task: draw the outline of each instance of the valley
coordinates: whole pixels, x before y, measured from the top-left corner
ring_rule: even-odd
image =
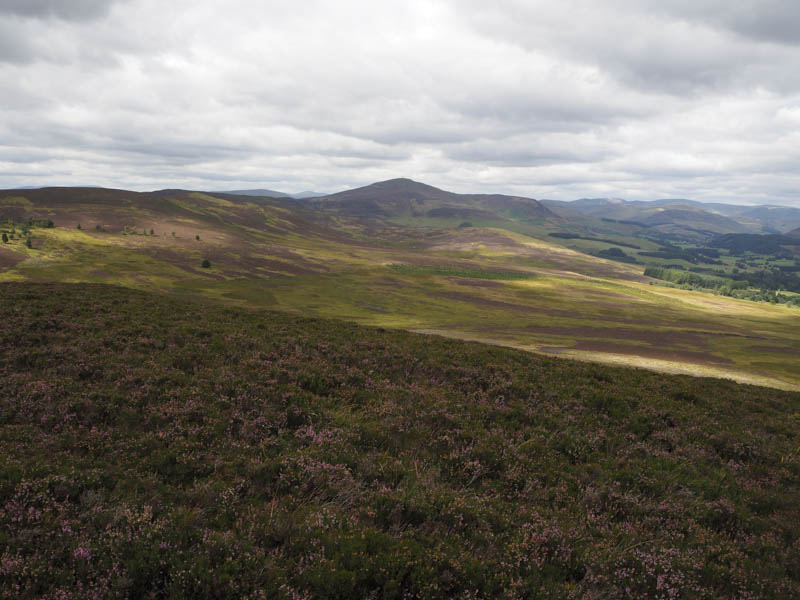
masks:
[[[331,201],[168,190],[151,193],[71,188],[0,191],[0,344],[0,576],[0,598],[164,597],[169,598],[373,598],[798,597],[798,417],[800,309],[787,303],[757,302],[644,275],[647,268],[689,277],[710,258],[727,274],[756,273],[778,255],[737,255],[735,243],[712,259],[708,242],[653,239],[551,212],[535,200],[451,194],[404,180],[377,185],[388,201],[364,189]],[[624,262],[610,247],[640,258]]]
[[[692,243],[636,237],[630,229],[636,226],[602,221],[589,229],[590,221],[559,215],[535,200],[514,197],[454,194],[408,180],[394,180],[328,197],[305,199],[254,197],[169,190],[142,194],[115,190],[63,188],[0,192],[0,212],[14,238],[0,246],[0,281],[87,283],[106,283],[193,300],[204,300],[252,309],[276,309],[302,315],[344,319],[363,324],[487,342],[556,356],[642,367],[667,372],[727,378],[788,389],[800,389],[797,360],[800,355],[800,310],[787,304],[753,302],[676,287],[644,275],[646,266],[691,269],[699,264],[667,255],[642,257],[640,252],[658,255],[667,245],[690,259],[705,256],[688,250]],[[613,247],[637,259],[638,265],[592,255]],[[725,255],[722,268],[731,272],[742,259]],[[42,220],[53,221],[54,228],[33,224]]]

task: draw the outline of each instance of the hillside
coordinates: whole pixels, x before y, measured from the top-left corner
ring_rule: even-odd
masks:
[[[211,192],[215,194],[222,194],[246,196],[258,197],[281,198],[285,198],[304,199],[324,196],[327,194],[311,191],[305,191],[293,194],[267,189],[259,188],[261,189],[235,190],[231,191]]]
[[[639,233],[646,236],[659,234],[676,239],[696,241],[709,241],[715,234],[732,233],[746,233],[760,231],[762,227],[751,219],[741,222],[732,216],[728,216],[696,202],[677,200],[673,201],[631,202],[619,199],[585,199],[562,204],[565,209],[577,211],[598,218],[611,219],[637,225],[644,229]]]
[[[761,224],[764,231],[771,233],[784,233],[796,228],[800,227],[800,209],[791,207],[773,206],[759,206],[757,207],[749,207],[749,209],[740,213],[737,217],[739,220],[748,218],[756,221]]]
[[[535,199],[495,194],[457,194],[408,179],[401,178],[375,183],[367,186],[314,199],[313,206],[326,211],[335,211],[344,215],[368,218],[417,217],[467,219],[499,217],[527,221],[559,218]]]
[[[260,189],[237,190],[214,192],[211,193],[221,193],[225,194],[258,197],[283,198],[288,198],[293,196],[290,194],[270,189],[258,188]]]
[[[437,226],[404,226],[389,220],[363,219],[320,210],[298,201],[169,190],[146,194],[109,190],[45,190],[0,192],[0,214],[9,218],[0,228],[13,237],[0,245],[0,281],[108,283],[178,297],[259,309],[270,308],[309,316],[334,317],[369,325],[431,333],[510,346],[551,355],[639,366],[663,371],[732,378],[744,382],[794,389],[800,388],[796,362],[800,352],[800,321],[792,308],[745,301],[653,285],[641,265],[629,265],[565,248],[547,234],[551,226],[538,226],[544,241],[512,230],[521,222],[493,220],[494,226],[459,227],[461,220],[432,220]],[[610,243],[600,238],[580,241],[588,252],[602,252]]]
[[[236,310],[183,302],[111,286],[0,283],[0,380],[0,547],[4,598],[119,596],[140,597],[394,598],[509,597],[797,597],[800,592],[800,470],[797,417],[800,395],[716,380],[663,375],[548,358],[508,349],[270,312]]]

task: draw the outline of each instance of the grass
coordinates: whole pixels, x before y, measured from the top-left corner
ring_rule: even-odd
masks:
[[[545,240],[500,228],[408,229],[290,211],[278,203],[261,205],[239,204],[202,194],[179,194],[152,201],[135,197],[142,209],[137,218],[135,209],[113,197],[107,205],[65,204],[66,208],[36,210],[57,222],[54,229],[33,228],[33,250],[24,249],[21,239],[6,247],[27,259],[0,272],[0,281],[105,282],[148,291],[254,309],[273,308],[304,315],[342,318],[373,326],[431,331],[454,337],[482,340],[534,351],[720,377],[800,390],[796,366],[800,343],[800,310],[647,285],[639,267],[598,259]],[[158,233],[154,236],[121,235],[124,226]],[[546,226],[525,225],[533,232],[548,237]],[[62,224],[83,221],[83,231]],[[105,224],[106,232],[94,231],[95,222]],[[206,257],[213,268],[199,268]]]
[[[0,522],[1,598],[121,596],[181,598],[202,597],[556,598],[797,597],[800,592],[800,436],[800,397],[797,393],[543,357],[510,349],[272,312],[222,308],[102,285],[0,283],[0,381]]]
[[[422,265],[392,264],[388,266],[394,271],[402,274],[419,275],[439,275],[443,276],[492,280],[520,280],[533,278],[534,274],[517,271],[471,268],[452,265]]]

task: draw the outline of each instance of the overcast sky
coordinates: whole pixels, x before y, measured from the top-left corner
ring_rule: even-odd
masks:
[[[336,0],[0,0],[0,187],[89,184],[143,190],[176,187],[217,190],[265,187],[291,192],[305,190],[336,191],[402,175],[458,192],[501,192],[556,199],[607,196],[641,199],[676,197],[744,203],[775,203],[800,207],[800,3],[795,0],[418,0],[386,1]]]

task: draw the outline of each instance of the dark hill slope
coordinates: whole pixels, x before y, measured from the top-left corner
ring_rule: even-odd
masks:
[[[797,417],[800,395],[717,380],[673,376],[545,358],[509,349],[266,312],[248,312],[186,303],[107,286],[14,284],[0,284],[0,552],[2,556],[2,597],[264,597],[395,598],[510,597],[699,598],[742,597],[796,598],[800,593],[800,507]]]
[[[260,189],[237,190],[214,192],[209,192],[214,194],[219,193],[230,195],[236,195],[256,197],[285,198],[292,198],[291,194],[269,189],[258,188]]]
[[[328,194],[312,191],[307,191],[291,194],[274,190],[259,188],[261,189],[238,190],[218,192],[208,192],[216,195],[220,194],[258,197],[302,199],[320,197]]]
[[[647,202],[599,198],[601,199],[583,199],[567,203],[553,204],[555,210],[575,210],[594,217],[638,224],[648,229],[649,234],[659,233],[681,239],[700,241],[708,241],[714,234],[733,233],[753,233],[761,231],[761,225],[750,217],[741,222],[733,216],[728,216],[696,202],[680,200],[670,200]]]
[[[791,207],[775,206],[756,206],[742,212],[736,217],[740,219],[751,219],[761,224],[763,228],[775,232],[783,232],[797,228],[800,224],[800,209]]]
[[[409,216],[443,218],[486,218],[494,215],[521,220],[558,219],[556,215],[536,200],[528,198],[503,195],[471,194],[457,194],[408,179],[401,178],[375,183],[364,187],[325,196],[312,201],[313,206],[320,209],[336,211],[344,215],[370,218],[405,217]]]
[[[677,205],[644,212],[641,217],[644,223],[653,227],[672,225],[688,228],[692,228],[700,231],[717,233],[722,232],[742,232],[751,231],[748,227],[728,217],[691,207]]]

